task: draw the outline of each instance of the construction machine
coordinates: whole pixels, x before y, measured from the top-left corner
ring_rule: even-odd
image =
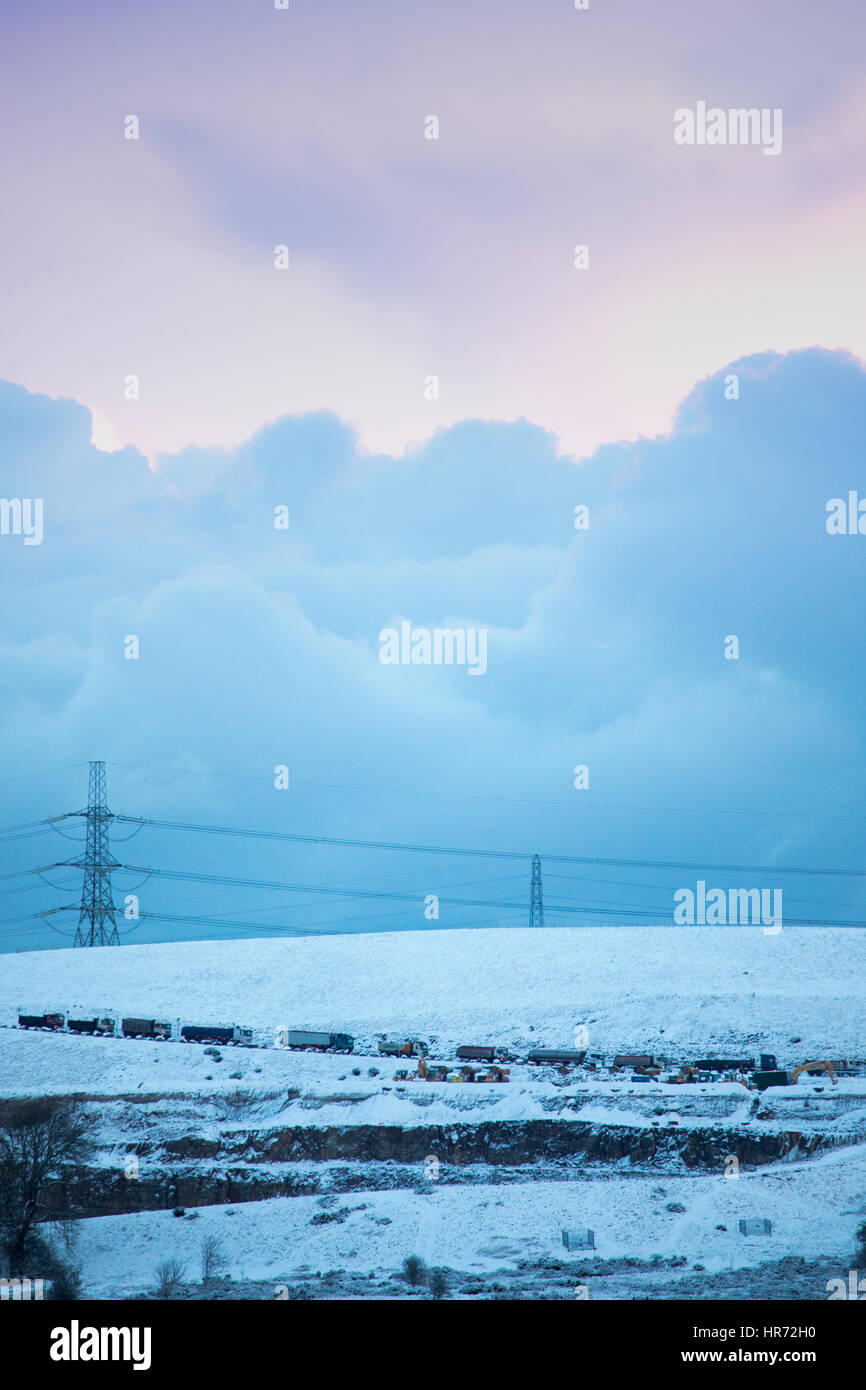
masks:
[[[494,1083],[504,1083],[509,1081],[510,1069],[496,1065],[492,1065],[487,1072],[478,1077],[478,1081]]]
[[[810,1075],[825,1072],[833,1084],[837,1083],[836,1071],[832,1062],[827,1059],[806,1061],[789,1072],[783,1071],[754,1071],[749,1081],[743,1083],[750,1089],[764,1090],[771,1086],[796,1085],[799,1078],[804,1072]]]
[[[666,1078],[667,1084],[683,1084],[696,1081],[699,1075],[698,1069],[684,1064],[681,1069],[678,1075]]]
[[[837,1083],[836,1075],[831,1061],[827,1060],[817,1060],[815,1061],[808,1061],[795,1068],[790,1074],[790,1084],[796,1084],[800,1075],[804,1072],[811,1075],[815,1072],[823,1071],[827,1073],[833,1084]]]

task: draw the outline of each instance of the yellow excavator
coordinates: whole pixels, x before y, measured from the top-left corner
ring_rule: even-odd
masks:
[[[699,1074],[698,1070],[690,1066],[684,1064],[681,1069],[678,1075],[666,1078],[667,1084],[683,1084],[691,1082],[697,1078]]]
[[[819,1072],[825,1072],[833,1084],[837,1084],[837,1076],[832,1062],[827,1059],[805,1061],[790,1072],[779,1074],[787,1077],[787,1085],[796,1085],[799,1078],[803,1073],[812,1074]],[[744,1079],[741,1083],[748,1089],[765,1089],[765,1086],[756,1087],[753,1081]],[[772,1084],[786,1084],[783,1080]]]
[[[838,1082],[832,1063],[828,1060],[817,1060],[815,1061],[808,1061],[795,1068],[790,1075],[790,1084],[796,1084],[800,1075],[805,1072],[810,1074],[816,1071],[825,1071],[834,1085]]]

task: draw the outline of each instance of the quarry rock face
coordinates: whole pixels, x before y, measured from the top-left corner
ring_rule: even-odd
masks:
[[[759,1132],[743,1127],[674,1128],[666,1130],[562,1120],[507,1122],[402,1127],[377,1125],[288,1127],[264,1132],[232,1133],[215,1140],[188,1135],[159,1144],[140,1143],[134,1147],[141,1158],[139,1178],[126,1178],[121,1157],[117,1167],[78,1167],[55,1179],[51,1189],[51,1209],[60,1218],[118,1214],[140,1210],[236,1203],[276,1196],[309,1195],[321,1190],[322,1181],[308,1165],[338,1160],[357,1166],[342,1176],[345,1191],[366,1186],[418,1187],[418,1168],[431,1156],[440,1161],[440,1181],[472,1181],[471,1174],[461,1175],[461,1169],[493,1166],[509,1181],[527,1177],[518,1170],[553,1164],[560,1175],[573,1160],[575,1171],[621,1163],[624,1159],[641,1170],[723,1172],[725,1159],[734,1151],[745,1169],[801,1158],[854,1141],[855,1136],[789,1131]]]

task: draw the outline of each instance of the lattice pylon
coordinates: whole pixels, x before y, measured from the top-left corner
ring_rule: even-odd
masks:
[[[530,927],[543,927],[544,923],[543,904],[543,893],[540,856],[534,855],[532,862],[530,897]]]
[[[92,760],[89,765],[89,786],[86,816],[86,844],[84,857],[74,862],[82,868],[84,873],[79,920],[74,939],[74,947],[120,945],[111,887],[111,872],[120,865],[109,853],[108,826],[112,818],[106,799],[105,762]]]

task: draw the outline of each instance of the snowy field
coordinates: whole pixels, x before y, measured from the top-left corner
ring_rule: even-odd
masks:
[[[866,1056],[866,932],[840,929],[786,929],[774,937],[757,928],[649,928],[439,931],[246,941],[200,942],[34,952],[0,956],[0,1024],[15,1024],[18,1007],[39,1012],[55,1009],[82,1016],[126,1013],[194,1023],[251,1025],[265,1041],[282,1025],[351,1032],[360,1051],[374,1052],[377,1032],[411,1032],[436,1041],[443,1055],[459,1043],[492,1041],[519,1049],[544,1045],[573,1046],[575,1025],[587,1025],[592,1051],[649,1050],[681,1059],[714,1049],[751,1055],[763,1050],[777,1053],[782,1066],[810,1055]]]
[[[848,1263],[866,1205],[866,1076],[808,1079],[758,1095],[730,1082],[684,1086],[633,1082],[629,1073],[569,1074],[512,1063],[508,1085],[400,1082],[394,1071],[412,1063],[378,1056],[378,1033],[424,1036],[436,1055],[452,1059],[458,1044],[494,1042],[522,1053],[534,1046],[574,1046],[576,1026],[587,1027],[591,1052],[648,1051],[679,1063],[712,1053],[747,1057],[773,1051],[784,1068],[811,1057],[866,1058],[866,933],[840,930],[785,930],[775,938],[745,927],[443,932],[175,944],[7,955],[0,958],[0,1096],[76,1093],[92,1099],[98,1165],[119,1170],[130,1145],[142,1145],[143,1163],[171,1166],[170,1141],[218,1139],[218,1156],[186,1164],[192,1177],[227,1168],[246,1153],[247,1135],[314,1126],[437,1125],[558,1118],[625,1127],[715,1131],[727,1125],[758,1137],[778,1129],[845,1145],[802,1161],[799,1150],[762,1167],[745,1164],[737,1180],[666,1159],[653,1171],[639,1171],[629,1156],[584,1170],[580,1157],[560,1175],[530,1159],[505,1182],[482,1162],[458,1181],[428,1181],[423,1163],[354,1160],[358,1189],[342,1190],[330,1158],[316,1161],[318,1194],[195,1208],[179,1218],[166,1209],[77,1220],[76,1251],[88,1296],[129,1296],[152,1289],[157,1263],[178,1256],[195,1279],[202,1238],[218,1234],[234,1281],[269,1299],[275,1286],[341,1270],[343,1278],[374,1275],[367,1297],[391,1297],[390,1281],[410,1252],[471,1279],[515,1278],[556,1261],[673,1261],[700,1280],[758,1266],[792,1257]],[[316,1054],[269,1048],[206,1048],[180,1044],[23,1031],[16,1027],[18,1009],[83,1017],[129,1014],[178,1022],[251,1026],[264,1044],[283,1026],[350,1032],[357,1039],[355,1055]],[[561,1228],[593,1228],[597,1253],[568,1256],[561,1246]],[[773,1234],[744,1238],[737,1227],[742,1217],[768,1217]],[[602,1297],[642,1297],[641,1292],[603,1292]],[[786,1273],[778,1297],[794,1286]]]
[[[788,1255],[837,1258],[846,1270],[866,1193],[866,1146],[827,1155],[808,1164],[787,1164],[732,1180],[719,1175],[637,1180],[614,1171],[604,1180],[574,1183],[540,1181],[513,1187],[433,1187],[428,1196],[406,1191],[368,1191],[332,1198],[297,1197],[198,1209],[195,1219],[176,1218],[168,1211],[99,1218],[79,1223],[76,1252],[91,1297],[126,1295],[152,1286],[156,1264],[167,1257],[180,1258],[195,1278],[202,1238],[216,1234],[228,1256],[232,1279],[289,1280],[316,1272],[398,1270],[407,1253],[419,1254],[429,1265],[487,1274],[516,1267],[516,1261],[558,1256],[581,1268],[594,1259],[686,1256],[709,1272],[756,1265]],[[567,1255],[561,1244],[561,1228],[589,1227],[595,1231],[596,1251]],[[738,1229],[742,1217],[767,1217],[774,1223],[771,1235],[745,1237]],[[311,1225],[317,1214],[349,1208],[345,1220]]]

